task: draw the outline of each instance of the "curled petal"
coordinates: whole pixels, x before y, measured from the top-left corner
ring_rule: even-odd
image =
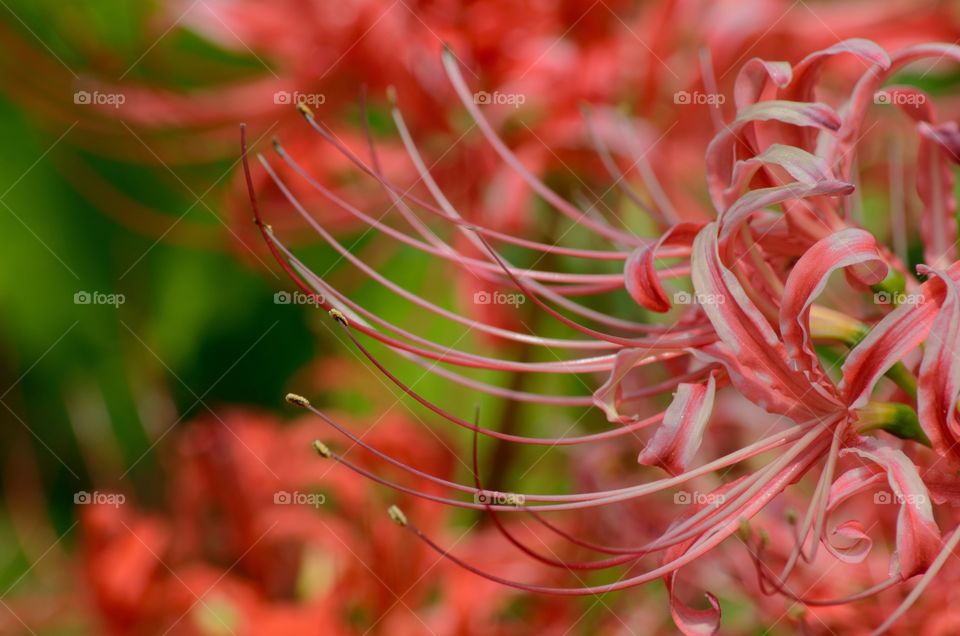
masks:
[[[851,520],[840,524],[834,530],[832,534],[846,540],[846,545],[839,546],[831,541],[826,541],[825,546],[835,557],[846,563],[854,564],[862,562],[870,552],[873,543],[871,538],[866,533],[863,525],[859,521]]]
[[[888,268],[879,252],[875,239],[871,234],[861,229],[849,228],[831,235],[817,242],[796,263],[787,280],[780,309],[780,330],[791,362],[796,368],[805,370],[820,369],[820,364],[810,334],[810,309],[814,300],[823,290],[831,273],[838,269],[871,263],[874,267],[852,270],[861,282],[868,285],[878,283],[886,277]]]
[[[671,390],[678,382],[700,379],[708,370],[699,369],[668,380],[660,384],[652,384],[645,382],[643,377],[638,374],[639,368],[656,361],[675,356],[677,354],[651,354],[650,350],[638,348],[623,348],[615,356],[608,380],[593,393],[593,404],[603,411],[609,421],[624,424],[635,422],[640,419],[639,413],[634,412],[635,401]]]
[[[772,144],[758,155],[745,160],[737,161],[734,167],[731,186],[725,191],[725,196],[732,197],[739,193],[760,167],[775,165],[781,167],[798,182],[811,185],[826,181],[836,181],[832,171],[823,159],[800,148],[781,144]]]
[[[848,195],[855,189],[852,184],[842,181],[830,180],[811,184],[798,182],[790,184],[753,190],[746,193],[738,199],[724,212],[720,214],[721,224],[719,238],[721,246],[726,246],[730,240],[731,236],[735,236],[741,225],[754,213],[766,207],[794,199],[827,195]]]
[[[757,102],[763,91],[764,86],[768,80],[781,89],[790,83],[792,76],[792,68],[789,63],[776,61],[768,61],[757,58],[752,58],[743,65],[736,78],[734,89],[735,104],[738,111],[742,110]]]
[[[665,413],[664,420],[646,447],[639,455],[638,462],[645,465],[656,465],[675,475],[685,472],[687,466],[700,445],[705,428],[711,416],[716,388],[715,378],[712,374],[705,384],[680,384],[672,402]]]
[[[686,636],[713,636],[719,632],[721,617],[720,605],[715,595],[709,592],[704,593],[711,609],[695,609],[680,601],[675,591],[677,571],[666,577],[666,584],[670,600],[671,615],[678,629]]]
[[[693,223],[680,223],[668,230],[656,243],[640,247],[633,251],[626,261],[624,271],[625,287],[633,299],[641,306],[652,311],[662,313],[671,309],[671,304],[661,284],[655,267],[656,255],[660,248],[666,245],[690,246],[701,225]]]
[[[859,38],[852,38],[840,42],[825,49],[811,53],[798,63],[795,69],[795,81],[789,91],[790,98],[800,101],[809,100],[813,98],[813,88],[817,80],[823,64],[831,57],[843,54],[852,54],[869,63],[885,70],[891,66],[891,58],[882,47],[870,40]]]
[[[843,454],[852,453],[875,463],[884,469],[893,495],[889,502],[900,506],[897,523],[896,552],[890,575],[898,574],[905,579],[924,572],[938,554],[941,542],[941,533],[934,519],[930,495],[914,464],[902,451],[883,444],[874,438],[864,438],[859,445],[844,450]]]
[[[957,413],[957,404],[960,393],[960,362],[957,358],[957,352],[960,347],[960,293],[955,282],[943,272],[923,267],[919,271],[937,276],[944,284],[945,296],[927,339],[919,373],[917,401],[920,423],[938,454],[960,461],[960,420]]]
[[[839,130],[841,123],[840,117],[828,106],[820,103],[809,103],[772,100],[758,103],[744,109],[730,125],[716,135],[707,148],[706,159],[707,179],[711,197],[715,207],[719,211],[725,210],[729,202],[724,196],[724,191],[730,186],[734,163],[734,151],[740,140],[740,133],[747,126],[758,122],[773,121],[800,127],[813,127],[833,131]]]

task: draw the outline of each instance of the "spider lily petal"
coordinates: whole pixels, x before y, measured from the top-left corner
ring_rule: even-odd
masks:
[[[652,245],[637,248],[626,261],[624,269],[624,279],[626,290],[639,305],[652,311],[663,313],[668,311],[672,306],[660,282],[655,263],[658,251],[665,246],[681,246],[689,248],[702,225],[691,223],[682,223],[674,226],[664,233],[658,241]]]
[[[738,144],[743,143],[740,134],[743,129],[758,122],[777,122],[794,126],[811,127],[833,131],[839,130],[842,121],[833,110],[825,104],[782,101],[767,101],[754,104],[740,112],[735,120],[730,124],[710,142],[706,154],[707,181],[714,206],[717,210],[724,211],[732,201],[724,193],[731,181],[734,167],[734,151]]]
[[[875,238],[866,231],[850,228],[831,235],[819,241],[808,250],[795,265],[787,280],[780,309],[780,329],[788,355],[794,368],[810,371],[816,369],[816,377],[821,380],[826,379],[813,345],[810,334],[810,309],[814,300],[823,290],[831,273],[839,268],[851,268],[854,275],[865,285],[876,284],[886,277],[888,268],[879,252]],[[869,263],[880,263],[864,272],[859,272],[857,267]]]
[[[954,194],[955,179],[951,163],[960,162],[960,136],[955,122],[935,126],[922,121],[917,125],[921,140],[918,152],[917,192],[924,206],[921,221],[921,229],[924,240],[926,262],[932,266],[941,267],[947,266],[955,261],[957,256],[956,241],[950,239],[957,236],[957,204]]]
[[[792,78],[793,69],[789,63],[783,62],[766,61],[760,58],[752,58],[746,62],[738,73],[734,87],[734,102],[738,112],[756,103],[768,82],[779,88],[784,88],[789,84]]]
[[[873,438],[866,438],[859,445],[844,449],[843,454],[853,454],[877,464],[886,474],[889,485],[895,497],[892,502],[900,505],[897,523],[897,533],[895,558],[891,564],[891,575],[897,574],[906,579],[924,572],[937,556],[941,543],[941,533],[934,519],[929,493],[915,466],[903,452],[882,444]]]
[[[846,563],[854,564],[863,562],[871,550],[873,543],[862,523],[856,520],[850,520],[840,524],[833,530],[832,534],[847,541],[845,546],[837,546],[831,541],[824,542],[827,549],[836,557]]]
[[[917,295],[919,302],[915,304],[908,303],[902,304],[876,324],[862,341],[851,351],[842,367],[843,378],[840,387],[850,408],[861,408],[868,402],[869,396],[880,377],[907,354],[925,340],[935,319],[944,295],[942,281],[934,280],[923,283]],[[960,263],[955,263],[946,273],[955,281],[960,275]]]
[[[666,411],[663,422],[656,431],[653,437],[638,457],[638,462],[647,465],[657,465],[674,475],[683,473],[702,441],[703,433],[712,413],[716,383],[715,377],[711,375],[706,383],[696,384],[683,383],[679,385],[673,401]]]
[[[957,351],[960,346],[960,293],[954,280],[943,272],[923,267],[919,271],[936,276],[942,282],[945,289],[944,298],[927,340],[919,373],[917,400],[920,423],[938,454],[954,461],[960,460],[960,419],[957,412],[957,404],[960,393],[960,366],[957,359]]]
[[[701,360],[723,364],[739,392],[766,410],[798,419],[814,414],[836,413],[841,405],[830,388],[812,383],[803,373],[790,368],[786,349],[779,336],[745,293],[739,281],[721,261],[718,249],[716,222],[702,229],[695,242],[692,257],[692,277],[697,295],[711,301],[703,304],[703,309],[720,338],[720,342],[693,350],[694,356]]]

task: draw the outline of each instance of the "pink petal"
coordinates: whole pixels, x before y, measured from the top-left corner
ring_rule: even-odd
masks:
[[[772,144],[760,154],[749,159],[737,161],[734,167],[731,185],[725,193],[727,197],[736,196],[749,182],[760,167],[775,165],[779,166],[799,182],[807,184],[814,184],[825,181],[835,181],[833,173],[825,161],[821,158],[797,147],[780,144]]]
[[[679,600],[675,592],[677,572],[673,572],[665,578],[670,601],[670,607],[673,620],[678,629],[686,636],[713,636],[719,632],[721,617],[720,605],[716,597],[710,591],[704,594],[712,609],[699,610],[692,608]]]
[[[633,251],[625,263],[624,271],[625,287],[633,299],[641,306],[652,311],[661,313],[669,311],[672,305],[660,282],[655,265],[657,251],[664,245],[673,245],[690,246],[701,225],[694,223],[680,223],[669,229],[656,243],[640,247]]]
[[[622,395],[621,383],[630,371],[645,357],[650,355],[649,351],[641,349],[623,349],[616,354],[614,363],[608,380],[595,391],[593,395],[594,404],[604,412],[608,421],[626,423],[630,418],[620,413],[620,399]]]
[[[772,100],[758,103],[745,109],[722,131],[716,135],[707,148],[706,159],[707,179],[711,197],[717,211],[724,211],[730,202],[723,195],[731,182],[734,163],[734,152],[741,138],[741,132],[745,127],[758,122],[775,121],[795,126],[817,128],[834,131],[838,130],[842,122],[833,110],[825,104]]]
[[[770,206],[794,199],[826,195],[845,195],[850,193],[855,189],[852,184],[840,181],[831,180],[812,184],[796,183],[766,188],[751,190],[735,201],[720,217],[722,223],[719,238],[720,244],[723,250],[732,236],[736,235],[740,227],[752,214]]]
[[[763,60],[759,58],[752,58],[743,65],[738,73],[734,87],[734,100],[738,112],[757,102],[768,80],[781,89],[791,82],[792,74],[792,68],[790,64],[785,62],[774,62]]]
[[[933,126],[922,121],[917,127],[921,137],[916,175],[917,192],[923,204],[923,213],[921,217],[921,231],[924,241],[924,260],[931,266],[944,267],[956,260],[957,223],[956,218],[957,205],[954,193],[955,179],[951,162],[960,162],[960,136],[955,123]]]
[[[853,564],[862,562],[870,552],[873,543],[871,538],[866,533],[863,524],[855,520],[851,520],[840,524],[835,528],[832,534],[846,539],[849,544],[842,547],[836,545],[829,541],[825,541],[826,548],[837,558],[844,562]]]
[[[711,375],[706,384],[680,384],[672,402],[666,412],[663,422],[638,458],[638,462],[645,465],[658,465],[669,473],[675,475],[683,473],[701,444],[703,433],[712,413],[716,384],[715,377]]]
[[[810,309],[815,299],[823,290],[831,273],[839,269],[867,263],[878,263],[867,272],[856,272],[864,284],[876,284],[886,277],[888,268],[879,252],[875,239],[870,233],[860,229],[848,228],[818,241],[801,257],[792,270],[786,282],[780,309],[780,329],[789,357],[796,368],[806,370],[820,369],[819,377],[823,375],[818,357],[814,349],[809,326]]]
[[[803,373],[790,368],[786,350],[778,335],[746,294],[737,278],[720,260],[717,241],[717,223],[711,223],[702,230],[694,243],[691,274],[697,295],[717,300],[701,305],[721,342],[692,350],[693,355],[699,359],[722,364],[727,370],[733,383],[740,393],[769,412],[805,419],[812,415],[836,412],[841,405],[828,389],[809,380]]]
[[[858,446],[844,449],[843,454],[852,453],[882,466],[886,471],[889,484],[894,496],[891,501],[901,507],[898,515],[895,560],[891,570],[891,575],[898,573],[905,579],[924,572],[937,556],[941,542],[941,533],[934,519],[930,495],[914,464],[902,451],[883,444],[875,438],[864,438]]]
[[[886,316],[870,330],[869,334],[851,351],[842,367],[843,378],[840,387],[850,408],[861,408],[866,404],[873,389],[880,377],[898,361],[925,340],[944,297],[944,289],[942,281],[935,279],[925,283],[920,287],[919,302],[915,304],[902,304]],[[960,263],[954,263],[948,270],[948,274],[955,282],[960,276]]]
[[[917,403],[920,423],[931,442],[934,450],[940,455],[960,461],[960,450],[957,445],[960,440],[960,420],[957,413],[957,404],[960,393],[960,362],[957,357],[957,352],[960,348],[960,294],[954,281],[943,272],[924,267],[918,269],[923,273],[932,274],[943,282],[945,290],[944,300],[930,330],[919,372]]]
[[[852,54],[871,64],[875,65],[882,69],[888,69],[891,65],[891,59],[885,50],[877,44],[869,40],[858,38],[852,38],[838,43],[830,47],[810,54],[795,66],[796,79],[788,92],[789,97],[798,101],[805,101],[813,98],[813,88],[818,79],[822,65],[831,57],[843,54]]]

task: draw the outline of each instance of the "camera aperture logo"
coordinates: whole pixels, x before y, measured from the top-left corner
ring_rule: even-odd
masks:
[[[492,93],[485,91],[479,91],[473,94],[473,102],[478,105],[509,105],[518,108],[525,103],[526,99],[525,95],[518,93],[504,93],[496,90]]]
[[[75,492],[73,500],[75,505],[106,505],[118,508],[125,503],[126,499],[125,495],[118,493],[109,493],[97,491],[90,492],[84,491]]]
[[[476,291],[473,296],[473,303],[479,305],[510,305],[517,308],[526,302],[525,295],[517,293],[508,293],[497,291],[492,292],[486,291]]]
[[[673,495],[674,503],[680,505],[700,505],[704,506],[708,505],[713,506],[722,505],[725,501],[725,495],[717,493],[705,493],[694,491],[678,491]]]
[[[320,306],[326,303],[325,296],[317,293],[305,293],[301,291],[287,292],[289,291],[279,291],[274,294],[274,304],[281,305],[305,305]]]
[[[274,104],[281,105],[292,105],[303,104],[309,106],[315,107],[323,105],[326,101],[325,94],[319,93],[306,93],[298,91],[276,91],[273,96]]]
[[[325,495],[316,493],[304,493],[297,491],[292,492],[284,491],[278,491],[274,493],[273,502],[277,505],[302,505],[311,506],[317,508],[325,503]]]
[[[726,95],[719,93],[708,93],[697,91],[690,92],[682,90],[674,93],[673,99],[675,104],[680,105],[723,105],[726,100]]]
[[[81,105],[110,106],[119,109],[126,101],[126,96],[121,93],[108,93],[97,90],[91,91],[81,90],[75,92],[73,96],[74,104]]]
[[[106,293],[98,291],[88,291],[82,290],[75,293],[73,299],[74,304],[79,305],[108,305],[116,308],[125,303],[125,295],[120,293]]]
[[[525,502],[525,496],[521,494],[493,491],[482,490],[474,493],[474,502],[483,505],[494,505],[522,507]]]

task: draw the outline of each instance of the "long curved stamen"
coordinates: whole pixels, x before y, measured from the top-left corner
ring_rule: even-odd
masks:
[[[479,432],[508,441],[513,441],[544,445],[569,445],[621,436],[662,421],[663,412],[651,417],[611,431],[578,437],[544,438],[534,438],[500,433],[485,429],[479,429]],[[472,430],[476,427],[427,400],[392,374],[386,367],[361,344],[351,332],[348,326],[341,323],[344,332],[357,348],[392,382],[405,393],[430,410],[457,425]]]
[[[290,202],[328,243],[341,255],[369,276],[396,293],[421,306],[432,310],[440,308],[399,287],[368,266],[351,253],[310,216],[278,177],[266,161],[261,158],[261,163]],[[627,343],[631,346],[654,346],[663,349],[684,346],[695,346],[703,340],[708,343],[712,338],[705,336],[698,338],[692,335],[687,341],[677,336],[676,340],[664,336],[655,340],[631,339],[619,339],[615,344]],[[447,317],[463,322],[461,318],[454,318],[447,312]],[[493,335],[503,335],[501,331]]]
[[[609,370],[614,360],[614,354],[549,362],[515,362],[469,353],[428,340],[394,325],[357,305],[351,302],[345,303],[384,327],[413,341],[432,348],[432,351],[411,345],[369,327],[361,321],[351,321],[350,326],[394,349],[438,361],[473,368],[507,371],[521,371],[551,373],[583,373]],[[274,238],[276,248],[282,252],[293,265],[294,269],[308,279],[316,281],[315,289],[303,282],[302,288],[310,295],[322,290],[332,290],[329,286],[321,280],[292,255],[287,248]],[[667,352],[651,356],[643,363],[648,364],[676,357],[682,354]],[[327,309],[331,308],[324,298],[322,302],[317,303]],[[345,298],[342,294],[336,293],[337,298]]]
[[[632,588],[672,573],[708,552],[739,529],[738,523],[728,523],[712,528],[710,532],[704,535],[687,551],[657,568],[610,584],[576,587],[555,587],[529,584],[504,578],[482,570],[466,562],[438,545],[404,517],[400,525],[406,528],[437,553],[465,569],[487,579],[513,588],[530,592],[566,596],[592,595]],[[770,498],[781,491],[799,474],[805,472],[816,459],[816,452],[807,452],[804,458],[785,468],[767,485],[764,495],[749,503],[743,511],[746,519],[766,505]]]
[[[315,118],[311,113],[303,112],[304,116],[311,128],[331,144],[367,175],[378,180],[383,188],[390,190],[399,197],[408,198],[419,207],[438,217],[455,224],[476,229],[480,233],[490,237],[533,250],[596,260],[625,260],[629,255],[630,251],[590,250],[558,246],[520,238],[464,219],[458,216],[450,216],[434,205],[410,192],[390,183],[385,177],[366,164],[343,144],[330,134]]]
[[[768,485],[770,481],[776,479],[778,474],[801,454],[822,444],[822,430],[814,425],[806,435],[779,458],[763,469],[737,484],[726,494],[719,506],[707,506],[673,528],[652,545],[659,547],[667,542],[676,543],[691,539],[704,530],[707,524],[723,521],[733,515],[742,507],[748,505],[755,496]]]
[[[898,575],[892,576],[868,588],[846,596],[826,599],[820,599],[799,595],[787,589],[786,584],[772,573],[763,562],[762,555],[763,548],[761,542],[756,551],[749,552],[756,568],[759,583],[762,589],[767,585],[773,586],[771,590],[763,590],[767,594],[779,593],[792,600],[811,606],[830,606],[843,605],[874,596],[902,582],[902,577]]]
[[[461,217],[436,183],[421,157],[398,109],[394,107],[392,111],[394,119],[406,149],[414,164],[422,180],[438,204],[445,213],[452,216]],[[568,300],[556,295],[548,288],[542,285],[533,278],[528,277],[531,286],[540,293],[561,305],[570,309]],[[469,240],[482,252],[492,252],[492,248],[484,238],[477,233],[464,230]],[[516,282],[516,269],[510,266],[502,256],[492,253],[491,263],[495,262],[501,269],[506,268],[510,278]],[[597,322],[609,325],[611,320],[605,319]],[[591,335],[596,338],[601,332],[595,331]],[[576,322],[569,325],[577,330]],[[576,311],[580,315],[585,315],[584,311]],[[538,305],[543,306],[539,301]]]
[[[424,243],[369,216],[339,197],[304,173],[300,174],[325,196],[342,208],[374,228],[417,250],[467,266],[472,269],[486,270],[490,273],[498,269],[489,263],[468,257],[449,249],[443,249]],[[594,283],[609,284],[622,283],[622,274],[572,274],[531,270],[524,270],[522,274],[536,280],[562,283]],[[261,163],[273,181],[288,200],[308,223],[319,231],[319,225],[290,191],[283,179],[279,177],[265,158],[260,157]],[[281,157],[289,158],[284,151]]]
[[[586,327],[568,318],[545,303],[524,283],[511,271],[501,257],[487,241],[477,235],[487,250],[513,282],[515,286],[541,308],[553,317],[567,326],[583,334],[627,347],[642,348],[646,347],[653,348],[658,347],[660,340],[665,340],[666,336],[653,343],[639,339],[622,338]],[[677,340],[670,340],[669,348],[680,347],[693,347],[706,345],[715,340],[715,336],[705,336],[701,339],[692,337],[687,341],[682,343]]]
[[[628,554],[597,561],[577,562],[564,561],[544,556],[528,547],[518,539],[506,528],[490,505],[486,503],[486,511],[498,530],[509,542],[526,555],[544,564],[568,570],[598,570],[605,569],[636,560],[645,553]],[[485,492],[482,485],[478,465],[478,436],[474,431],[472,446],[472,468],[475,484],[478,491]]]
[[[753,456],[777,447],[790,441],[799,436],[800,431],[793,431],[784,435],[765,439],[751,446],[677,476],[645,484],[595,492],[566,495],[548,495],[525,493],[516,493],[523,496],[525,500],[547,502],[546,504],[534,507],[525,506],[521,507],[512,506],[495,508],[499,510],[514,511],[557,511],[578,509],[618,503],[645,496],[676,486],[699,476],[745,460]],[[377,478],[377,483],[435,501],[441,501],[434,496],[411,489],[403,489],[386,480]],[[457,507],[479,508],[475,505],[456,500],[442,498],[442,502]],[[468,423],[466,427],[484,435],[486,429]],[[630,554],[650,549],[646,546],[638,549],[629,549]],[[347,463],[350,463],[335,454],[327,455]],[[470,487],[461,486],[458,490]],[[373,475],[364,471],[364,475]]]

